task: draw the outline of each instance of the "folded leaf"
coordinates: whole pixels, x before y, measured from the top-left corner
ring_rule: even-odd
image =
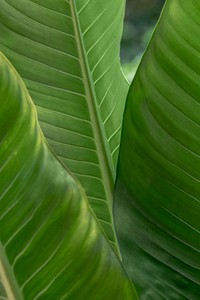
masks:
[[[118,152],[123,110],[128,86],[121,72],[119,58],[119,51],[124,11],[125,0],[42,0],[29,1],[25,0],[2,0],[0,4],[0,50],[4,52],[13,64],[23,79],[33,100],[37,107],[40,124],[44,134],[55,153],[80,181],[86,192],[93,209],[111,242],[117,247],[112,218],[112,198],[115,173],[115,168]]]
[[[200,296],[200,58],[199,19],[200,5],[199,1],[169,0],[166,4],[165,8],[153,37],[143,58],[129,93],[125,114],[118,172],[115,209],[116,224],[125,265],[129,273],[136,282],[141,299],[156,300],[187,299],[198,300]]]
[[[86,197],[81,187],[72,176],[56,158],[51,151],[42,134],[37,121],[35,109],[26,88],[14,69],[2,54],[0,56],[0,190],[0,298],[5,300],[5,290],[9,300],[24,299],[33,300],[72,299],[82,300],[91,299],[125,299],[136,299],[135,292],[120,263],[106,239],[88,204]]]

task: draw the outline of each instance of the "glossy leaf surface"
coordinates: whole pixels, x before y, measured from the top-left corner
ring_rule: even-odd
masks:
[[[35,108],[23,83],[13,68],[3,55],[0,55],[0,180],[0,296],[2,300],[6,290],[8,300],[28,299],[27,300],[78,299],[82,300],[89,299],[125,299],[135,299],[134,290],[119,261],[105,237],[90,208],[82,188],[52,153],[42,134],[38,124]]]
[[[140,295],[140,299],[165,300],[181,300],[185,299],[198,300],[200,296],[200,41],[199,37],[200,27],[200,1],[171,0],[166,3],[165,8],[153,37],[140,65],[136,76],[129,92],[128,101],[126,106],[117,181],[115,211],[117,230],[122,251],[123,261],[129,273],[135,281]]]
[[[115,166],[118,154],[122,115],[128,86],[121,73],[119,58],[119,48],[122,29],[125,0],[108,0],[104,1],[94,0],[35,0],[31,1],[25,0],[1,0],[0,5],[0,49],[11,61],[23,79],[33,100],[37,107],[40,124],[44,134],[55,153],[80,181],[86,192],[92,207],[112,244],[116,244],[112,218],[112,197],[115,174]]]

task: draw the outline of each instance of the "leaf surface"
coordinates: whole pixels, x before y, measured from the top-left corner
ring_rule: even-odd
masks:
[[[112,244],[117,248],[112,217],[112,198],[115,175],[115,166],[118,155],[123,109],[128,86],[123,77],[120,69],[119,52],[125,1],[119,0],[100,1],[96,0],[42,0],[35,0],[31,1],[23,0],[1,0],[0,5],[0,49],[9,59],[22,77],[37,108],[40,124],[44,134],[55,153],[80,181],[86,192],[91,206],[94,211]]]
[[[9,300],[18,300],[23,299],[32,300],[48,300],[57,299],[62,300],[109,299],[136,299],[135,293],[131,283],[123,269],[121,264],[107,240],[93,213],[90,208],[83,190],[66,168],[58,161],[46,142],[38,124],[35,108],[23,83],[12,66],[3,55],[0,55],[0,183],[0,299],[6,292]]]
[[[153,37],[143,58],[129,92],[125,113],[118,171],[118,177],[116,191],[115,214],[117,230],[125,266],[136,283],[141,299],[159,300],[164,299],[185,299],[198,300],[200,293],[200,152],[200,43],[199,35],[200,25],[199,13],[200,9],[200,1],[171,0],[167,2]]]

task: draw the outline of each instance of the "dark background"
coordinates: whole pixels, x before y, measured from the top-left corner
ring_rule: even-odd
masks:
[[[164,4],[165,0],[127,0],[126,7],[126,13],[125,17],[124,30],[122,39],[121,50],[121,59],[123,67],[124,72],[128,79],[130,81],[134,75],[139,62],[144,51],[151,36],[153,30],[159,17],[161,11]]]

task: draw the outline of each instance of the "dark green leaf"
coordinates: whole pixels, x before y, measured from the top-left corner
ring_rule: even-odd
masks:
[[[199,300],[200,296],[200,40],[199,36],[200,28],[200,1],[171,0],[166,3],[165,8],[151,42],[144,56],[129,93],[125,114],[117,180],[115,211],[116,223],[125,266],[136,283],[141,299],[162,300],[182,299]]]

